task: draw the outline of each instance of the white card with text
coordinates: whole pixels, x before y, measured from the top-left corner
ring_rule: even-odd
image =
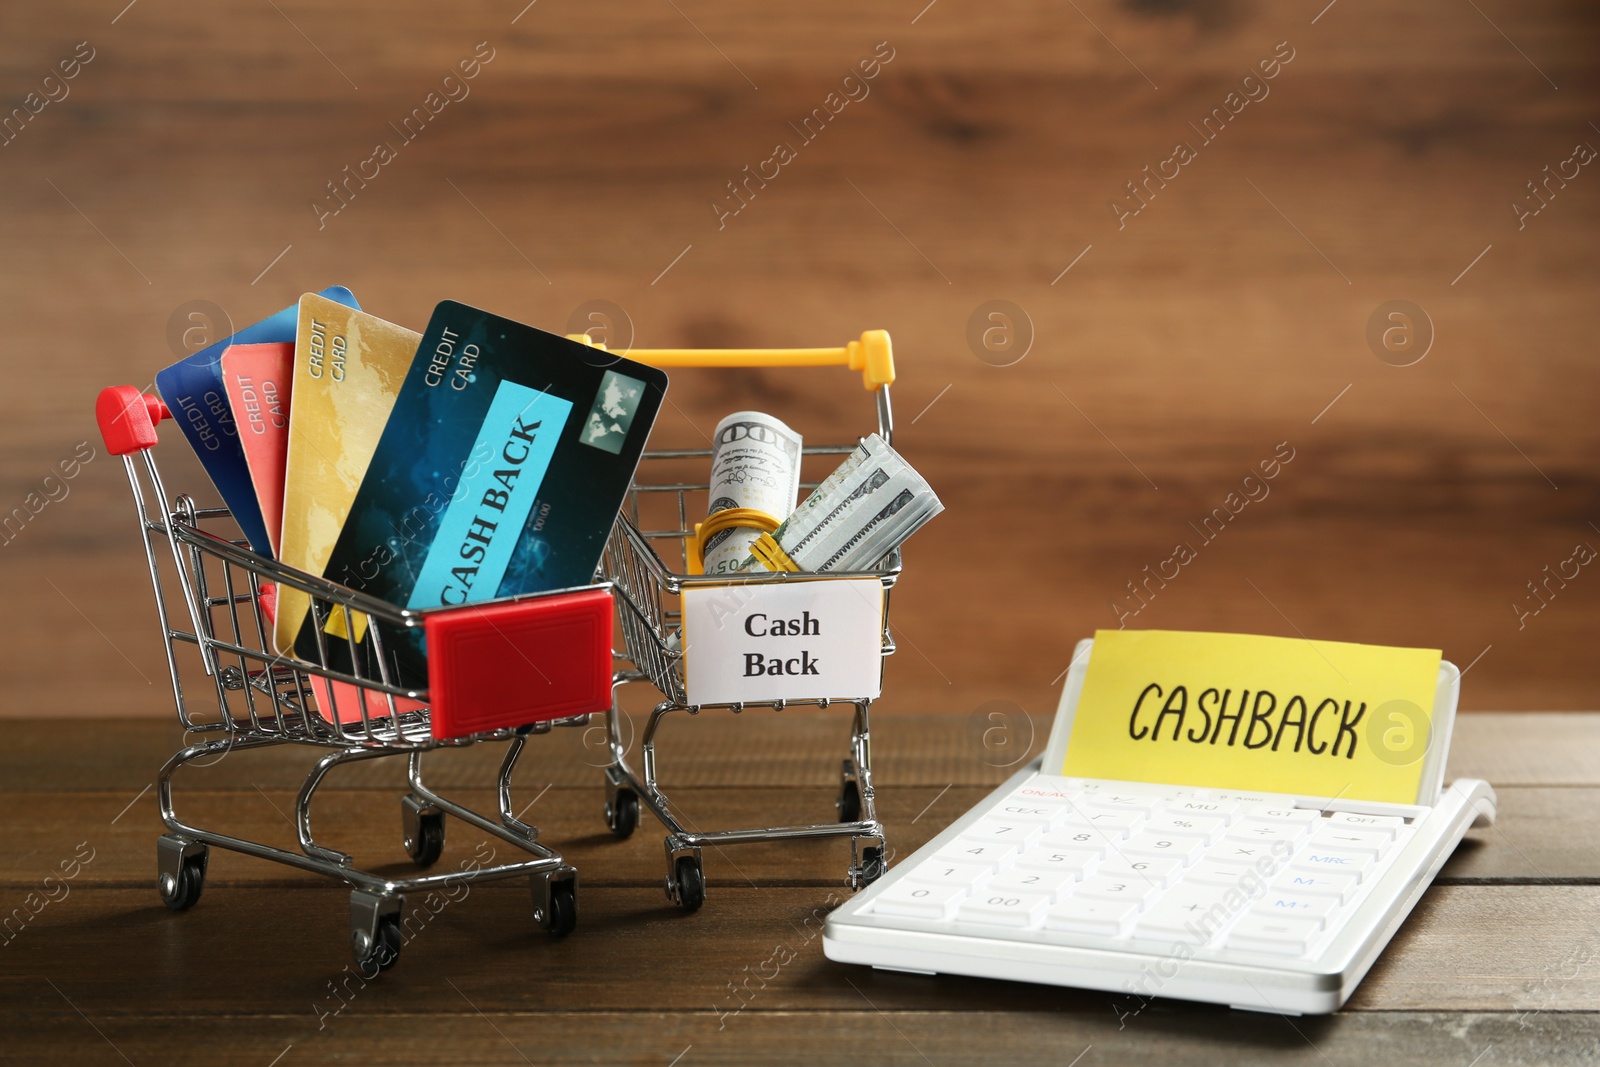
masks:
[[[883,588],[878,578],[819,580],[767,585],[694,586],[683,591],[686,679],[688,702],[696,705],[824,698],[877,698],[881,688],[883,613]]]

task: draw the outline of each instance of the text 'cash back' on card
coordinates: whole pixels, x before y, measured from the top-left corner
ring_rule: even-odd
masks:
[[[664,372],[453,301],[437,305],[324,574],[327,578],[408,608],[437,608],[589,584],[667,388]],[[419,635],[410,631],[383,636],[403,679],[420,684],[427,678]]]

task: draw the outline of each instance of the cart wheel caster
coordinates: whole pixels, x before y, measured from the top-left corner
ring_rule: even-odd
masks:
[[[613,835],[620,839],[627,839],[637,827],[639,818],[639,798],[631,789],[618,789],[614,798],[606,802],[605,809],[606,821]]]
[[[554,939],[563,938],[573,932],[577,924],[577,915],[576,888],[574,882],[569,881],[551,883],[548,907],[542,923],[545,930]]]
[[[358,968],[363,975],[370,978],[392,967],[397,960],[403,941],[401,922],[404,897],[357,889],[352,891],[350,915],[351,945]]]
[[[842,823],[857,822],[861,817],[862,802],[859,784],[853,780],[846,780],[836,801],[836,808],[838,815],[838,821]]]
[[[674,878],[675,898],[686,913],[695,913],[703,905],[705,897],[705,886],[703,868],[699,857],[691,855],[677,857],[674,866]]]
[[[860,885],[863,889],[878,879],[886,872],[886,864],[883,849],[875,847],[868,847],[862,850],[861,864]]]
[[[193,906],[202,896],[208,858],[208,847],[202,843],[188,842],[169,834],[158,839],[158,891],[165,906],[173,912],[182,912]]]
[[[352,937],[352,945],[358,969],[364,974],[371,975],[390,969],[397,960],[402,944],[402,935],[398,916],[384,916],[378,920],[376,937],[371,937],[364,931],[356,931]]]
[[[436,863],[442,854],[445,842],[444,813],[436,808],[429,807],[414,797],[409,795],[402,798],[403,838],[405,848],[411,859],[418,867],[427,868]]]

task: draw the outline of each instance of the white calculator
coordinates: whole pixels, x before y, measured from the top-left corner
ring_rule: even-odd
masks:
[[[1441,789],[1461,677],[1453,663],[1441,663],[1417,804],[1395,804],[1049,775],[1039,769],[1062,767],[1093,641],[1078,645],[1045,754],[831,915],[824,930],[824,954],[837,961],[926,974],[947,973],[1097,989],[1140,997],[1172,997],[1289,1014],[1328,1013],[1343,1005],[1471,825],[1492,824],[1497,798],[1484,780],[1459,780]]]

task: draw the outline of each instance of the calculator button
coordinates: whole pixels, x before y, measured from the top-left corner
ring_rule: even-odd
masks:
[[[1103,876],[1098,874],[1086,879],[1073,889],[1073,897],[1124,901],[1137,905],[1141,902],[1154,896],[1160,891],[1160,887],[1142,878],[1124,878]]]
[[[1143,795],[1124,793],[1107,793],[1088,797],[1085,802],[1088,806],[1105,809],[1148,812],[1161,805],[1163,801],[1162,796]]]
[[[1109,835],[1094,827],[1074,825],[1066,825],[1037,838],[1031,845],[1031,849],[1043,847],[1104,853],[1121,835],[1114,832]]]
[[[1340,827],[1329,827],[1321,829],[1311,837],[1310,847],[1334,849],[1366,853],[1376,858],[1384,853],[1391,845],[1391,837],[1386,833]]]
[[[1147,856],[1176,858],[1187,865],[1206,853],[1205,841],[1199,838],[1165,835],[1144,831],[1117,846],[1117,851],[1127,858]]]
[[[903,881],[882,893],[874,903],[874,911],[879,914],[936,920],[948,919],[958,904],[967,895],[967,887],[962,885],[929,885]]]
[[[1296,856],[1289,865],[1294,869],[1340,872],[1360,878],[1376,862],[1369,853],[1342,851],[1318,847],[1313,847]]]
[[[1097,875],[1117,878],[1145,880],[1163,888],[1172,885],[1182,872],[1183,865],[1180,859],[1160,857],[1131,856],[1127,857],[1114,857],[1102,863],[1096,871]]]
[[[1228,934],[1224,942],[1226,948],[1282,955],[1304,955],[1320,932],[1321,924],[1320,920],[1286,918],[1268,915],[1250,914],[1241,919]]]
[[[1219,792],[1215,798],[1222,801],[1233,801],[1247,807],[1283,807],[1282,797],[1276,798],[1270,796],[1257,794],[1243,794],[1227,792]]]
[[[1073,897],[1054,905],[1046,912],[1044,923],[1047,929],[1114,937],[1119,936],[1139,909],[1136,904],[1120,901]]]
[[[1184,879],[1187,883],[1234,888],[1249,875],[1261,876],[1250,862],[1233,862],[1223,859],[1216,859],[1208,857],[1196,864]]]
[[[1063,804],[1052,804],[1026,799],[1014,799],[1007,802],[994,812],[996,818],[1049,825],[1064,817],[1069,808]]]
[[[962,839],[947,845],[936,854],[935,859],[944,862],[981,865],[996,870],[1009,865],[1018,850],[1016,845]]]
[[[1328,823],[1332,826],[1347,828],[1355,828],[1385,833],[1392,837],[1403,829],[1405,825],[1404,819],[1397,816],[1366,815],[1344,812],[1334,812],[1329,816]]]
[[[994,876],[986,885],[986,891],[1013,894],[1038,894],[1054,899],[1068,892],[1082,874],[1082,869],[1056,870],[1033,869],[1018,865]]]
[[[944,862],[938,857],[914,867],[904,876],[905,880],[922,884],[972,886],[991,873],[991,868],[982,865],[958,862]]]
[[[1202,884],[1192,884],[1188,879],[1173,889],[1161,898],[1156,907],[1170,907],[1193,914],[1202,914],[1229,897],[1231,887]]]
[[[1315,920],[1320,923],[1337,910],[1340,901],[1328,896],[1305,896],[1275,892],[1270,892],[1255,903],[1252,910],[1256,913],[1290,917],[1300,919]]]
[[[1238,840],[1226,838],[1205,854],[1205,860],[1250,866],[1265,858],[1274,864],[1274,868],[1282,865],[1277,856],[1282,849],[1280,845],[1276,851],[1272,845],[1248,840]]]
[[[1227,820],[1220,817],[1165,813],[1157,816],[1145,824],[1142,829],[1147,832],[1169,835],[1197,837],[1209,843],[1214,840],[1226,828]]]
[[[1273,882],[1271,888],[1274,892],[1298,895],[1311,895],[1326,896],[1342,903],[1348,901],[1356,891],[1359,880],[1357,876],[1328,870],[1289,870]]]
[[[1186,816],[1214,817],[1229,821],[1237,817],[1241,810],[1241,806],[1237,801],[1214,799],[1174,799],[1167,802],[1164,807],[1165,812],[1171,815]]]
[[[1252,815],[1231,827],[1227,832],[1226,839],[1230,841],[1245,841],[1269,843],[1279,841],[1294,843],[1305,835],[1307,828],[1306,824],[1297,822],[1277,822],[1261,821]]]
[[[1036,844],[1016,858],[1016,868],[1037,871],[1072,872],[1073,878],[1081,878],[1100,858],[1102,854],[1098,849],[1068,848]]]
[[[1186,885],[1164,897],[1138,918],[1135,936],[1166,940],[1181,940],[1197,945],[1206,943],[1229,915],[1222,903],[1226,891],[1216,887],[1190,887]],[[1199,888],[1210,889],[1208,893],[1185,891]]]
[[[1087,809],[1079,808],[1067,817],[1058,829],[1063,831],[1081,828],[1092,828],[1114,839],[1126,836],[1128,832],[1141,823],[1145,817],[1142,811]]]
[[[956,918],[960,921],[1026,928],[1037,923],[1040,915],[1049,903],[1049,898],[1043,895],[1011,894],[994,891],[991,887],[975,895],[960,905]]]
[[[1009,799],[1014,801],[1035,802],[1046,804],[1057,804],[1077,799],[1078,792],[1083,788],[1083,784],[1077,780],[1063,779],[1054,779],[1052,784],[1037,781],[1016,791]]]
[[[985,818],[960,833],[961,839],[1006,844],[1011,843],[1021,844],[1041,832],[1042,827],[1036,823],[1000,818]]]
[[[1255,807],[1245,813],[1248,819],[1256,821],[1299,824],[1308,826],[1320,822],[1321,812],[1315,809],[1307,809],[1279,805]]]

